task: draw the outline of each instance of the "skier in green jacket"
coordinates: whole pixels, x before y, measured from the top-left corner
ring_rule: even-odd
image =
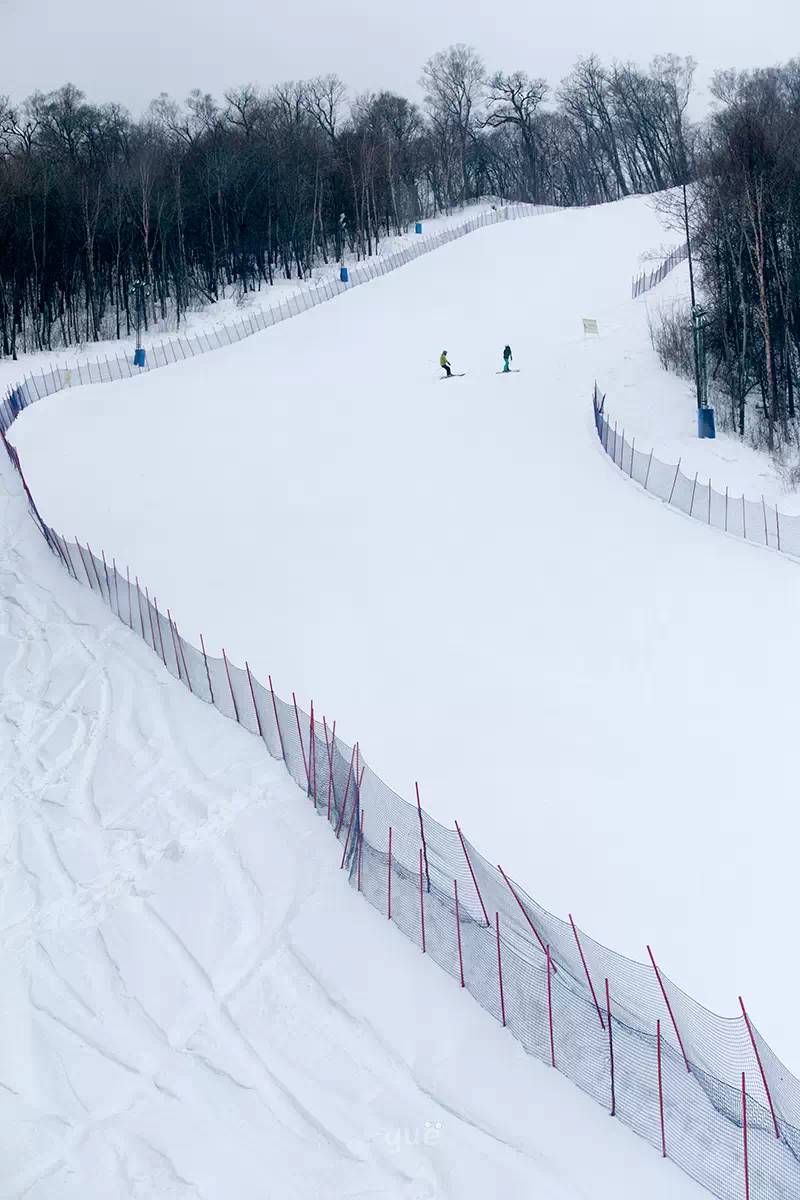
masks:
[[[443,350],[440,356],[440,366],[446,373],[446,377],[451,377],[451,365],[447,357],[447,351]]]

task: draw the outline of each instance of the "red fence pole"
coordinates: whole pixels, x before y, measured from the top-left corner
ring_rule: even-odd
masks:
[[[688,1073],[691,1070],[689,1062],[677,1024],[671,1004],[663,984],[660,972],[655,960],[650,946],[648,944],[647,949],[649,955],[674,1029],[684,1060],[686,1067]]]
[[[772,1099],[761,1057],[756,1043],[751,1025],[742,997],[739,995],[739,1001],[746,1024],[751,1043],[755,1054],[773,1121],[776,1138],[780,1139],[780,1132]]]
[[[429,892],[431,887],[429,869],[426,840],[425,835],[418,782],[415,782],[415,786],[418,815],[424,860],[427,888]]]
[[[604,1031],[605,1026],[593,983],[589,972],[588,967],[572,914],[569,914],[569,918],[580,956],[601,1026]]]
[[[263,739],[263,731],[255,694],[253,681],[248,662],[246,660],[245,665],[256,719],[258,732],[259,736]]]
[[[387,916],[389,921],[391,921],[392,915],[391,900],[392,902],[392,878],[391,874],[392,858],[392,827],[389,825],[388,836],[387,882]]]
[[[316,758],[314,710],[314,703],[312,698],[310,709],[309,740],[309,762],[312,793],[312,797],[316,808]]]
[[[530,916],[521,901],[514,887],[502,867],[498,863],[498,869],[501,873],[507,885],[535,936],[544,954],[546,954],[546,946],[541,936],[535,926]],[[558,973],[554,963],[553,964],[554,973]]]
[[[422,954],[426,953],[426,941],[425,924],[424,901],[423,868],[423,850],[420,846],[419,855],[419,885],[420,907],[421,935]]]
[[[607,977],[605,983],[606,1008],[610,1061],[611,1106],[610,1115],[615,1116],[616,1111],[615,1088],[615,1076],[613,1042],[612,1019],[611,1015],[609,982]]]
[[[269,674],[268,679],[274,715],[281,748],[282,757],[285,761],[286,757],[284,744],[278,714],[275,695],[271,677]]]
[[[480,890],[475,873],[473,869],[464,838],[457,821],[456,820],[455,825],[473,882],[480,903],[484,918],[487,928],[490,924],[487,912]]]
[[[550,1045],[551,1053],[551,1066],[555,1069],[554,1031],[553,1022],[551,963],[550,948],[548,944],[546,948],[547,991]]]
[[[502,1025],[506,1027],[506,1017],[503,980],[499,920],[499,913],[496,912],[495,917],[497,958],[500,1001],[501,1005]]]
[[[223,648],[222,653],[232,701],[235,715],[237,723],[241,723],[237,704],[234,692],[228,661],[226,655],[225,649]]]
[[[665,1124],[664,1115],[662,1068],[661,1034],[660,1025],[660,1020],[657,1020],[657,1062],[658,1078],[659,1100],[660,1124],[662,1152],[662,1157],[666,1158]]]
[[[459,963],[460,983],[461,987],[465,988],[462,946],[460,924],[460,917],[457,880],[454,879],[454,889],[455,911],[457,942]]]
[[[295,694],[293,690],[292,697],[297,729],[305,772],[307,777],[307,795],[310,794],[310,780],[309,769],[306,757],[305,750],[299,718],[298,708]]]
[[[748,1142],[747,1108],[746,1095],[746,1077],[744,1072],[742,1072],[742,1083],[741,1087],[742,1105],[743,1150],[744,1166],[745,1200],[749,1200],[750,1193],[749,1182],[749,1165]]]

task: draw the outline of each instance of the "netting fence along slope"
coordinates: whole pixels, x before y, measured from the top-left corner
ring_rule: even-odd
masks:
[[[326,278],[290,296],[272,308],[251,311],[237,320],[206,331],[172,337],[149,347],[145,367],[134,366],[132,355],[104,356],[93,361],[53,368],[30,374],[7,390],[5,398],[5,431],[18,411],[32,402],[67,388],[128,378],[228,346],[309,310],[354,288],[391,272],[418,258],[479,229],[502,223],[560,211],[557,207],[518,204],[504,206],[481,213],[458,225],[424,236],[387,255],[374,256],[349,269],[349,283],[336,278]]]
[[[649,271],[645,270],[632,279],[631,294],[634,299],[655,287],[681,262],[688,258],[689,248],[687,242],[672,250],[658,267]]]
[[[800,1190],[800,1085],[773,1053],[744,1011],[736,1018],[721,1018],[696,1003],[659,970],[654,957],[645,965],[616,954],[582,932],[571,916],[566,922],[546,911],[500,868],[488,862],[458,828],[449,829],[394,792],[364,763],[359,746],[346,744],[324,719],[276,696],[269,677],[265,684],[243,669],[186,641],[173,618],[128,569],[76,541],[68,541],[44,523],[25,481],[17,453],[1,432],[3,443],[22,481],[33,517],[51,549],[74,579],[88,585],[158,655],[167,671],[197,697],[261,738],[270,754],[282,760],[318,815],[329,823],[338,860],[351,886],[465,989],[533,1055],[563,1073],[717,1197],[795,1198]]]
[[[657,458],[652,450],[648,453],[637,449],[635,437],[628,441],[625,429],[620,429],[605,411],[605,399],[595,386],[593,401],[595,426],[603,449],[619,468],[647,491],[695,520],[758,545],[769,547],[791,556],[800,557],[800,516],[782,514],[762,497],[757,501],[714,488],[712,479],[700,483],[697,472],[693,477],[681,471],[681,463],[666,463]]]

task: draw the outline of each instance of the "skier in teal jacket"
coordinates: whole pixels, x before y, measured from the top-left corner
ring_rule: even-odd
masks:
[[[510,371],[510,362],[512,361],[513,357],[510,345],[507,344],[504,348],[503,355],[503,372],[506,373]]]

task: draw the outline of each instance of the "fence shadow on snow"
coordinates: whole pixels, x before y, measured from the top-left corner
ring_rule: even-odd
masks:
[[[347,746],[326,720],[276,696],[270,678],[264,683],[242,668],[184,640],[174,619],[129,571],[80,543],[66,540],[42,520],[25,480],[17,453],[4,435],[22,407],[36,398],[36,386],[27,380],[0,409],[0,435],[26,492],[32,516],[52,551],[74,579],[89,586],[161,659],[165,669],[194,695],[261,738],[270,754],[282,760],[320,818],[329,824],[341,868],[351,886],[425,952],[533,1055],[561,1072],[721,1200],[796,1198],[800,1189],[800,1084],[775,1056],[745,1012],[730,1019],[714,1015],[680,990],[659,968],[651,951],[646,965],[620,956],[583,933],[570,915],[567,922],[547,912],[501,869],[486,861],[458,827],[447,829],[426,813],[419,800],[409,804],[387,786],[363,760],[359,746]],[[609,426],[596,398],[597,431],[608,449]],[[628,462],[625,438],[610,450],[616,462]],[[653,491],[660,476],[650,455],[647,485]],[[631,446],[632,475],[643,467]]]

